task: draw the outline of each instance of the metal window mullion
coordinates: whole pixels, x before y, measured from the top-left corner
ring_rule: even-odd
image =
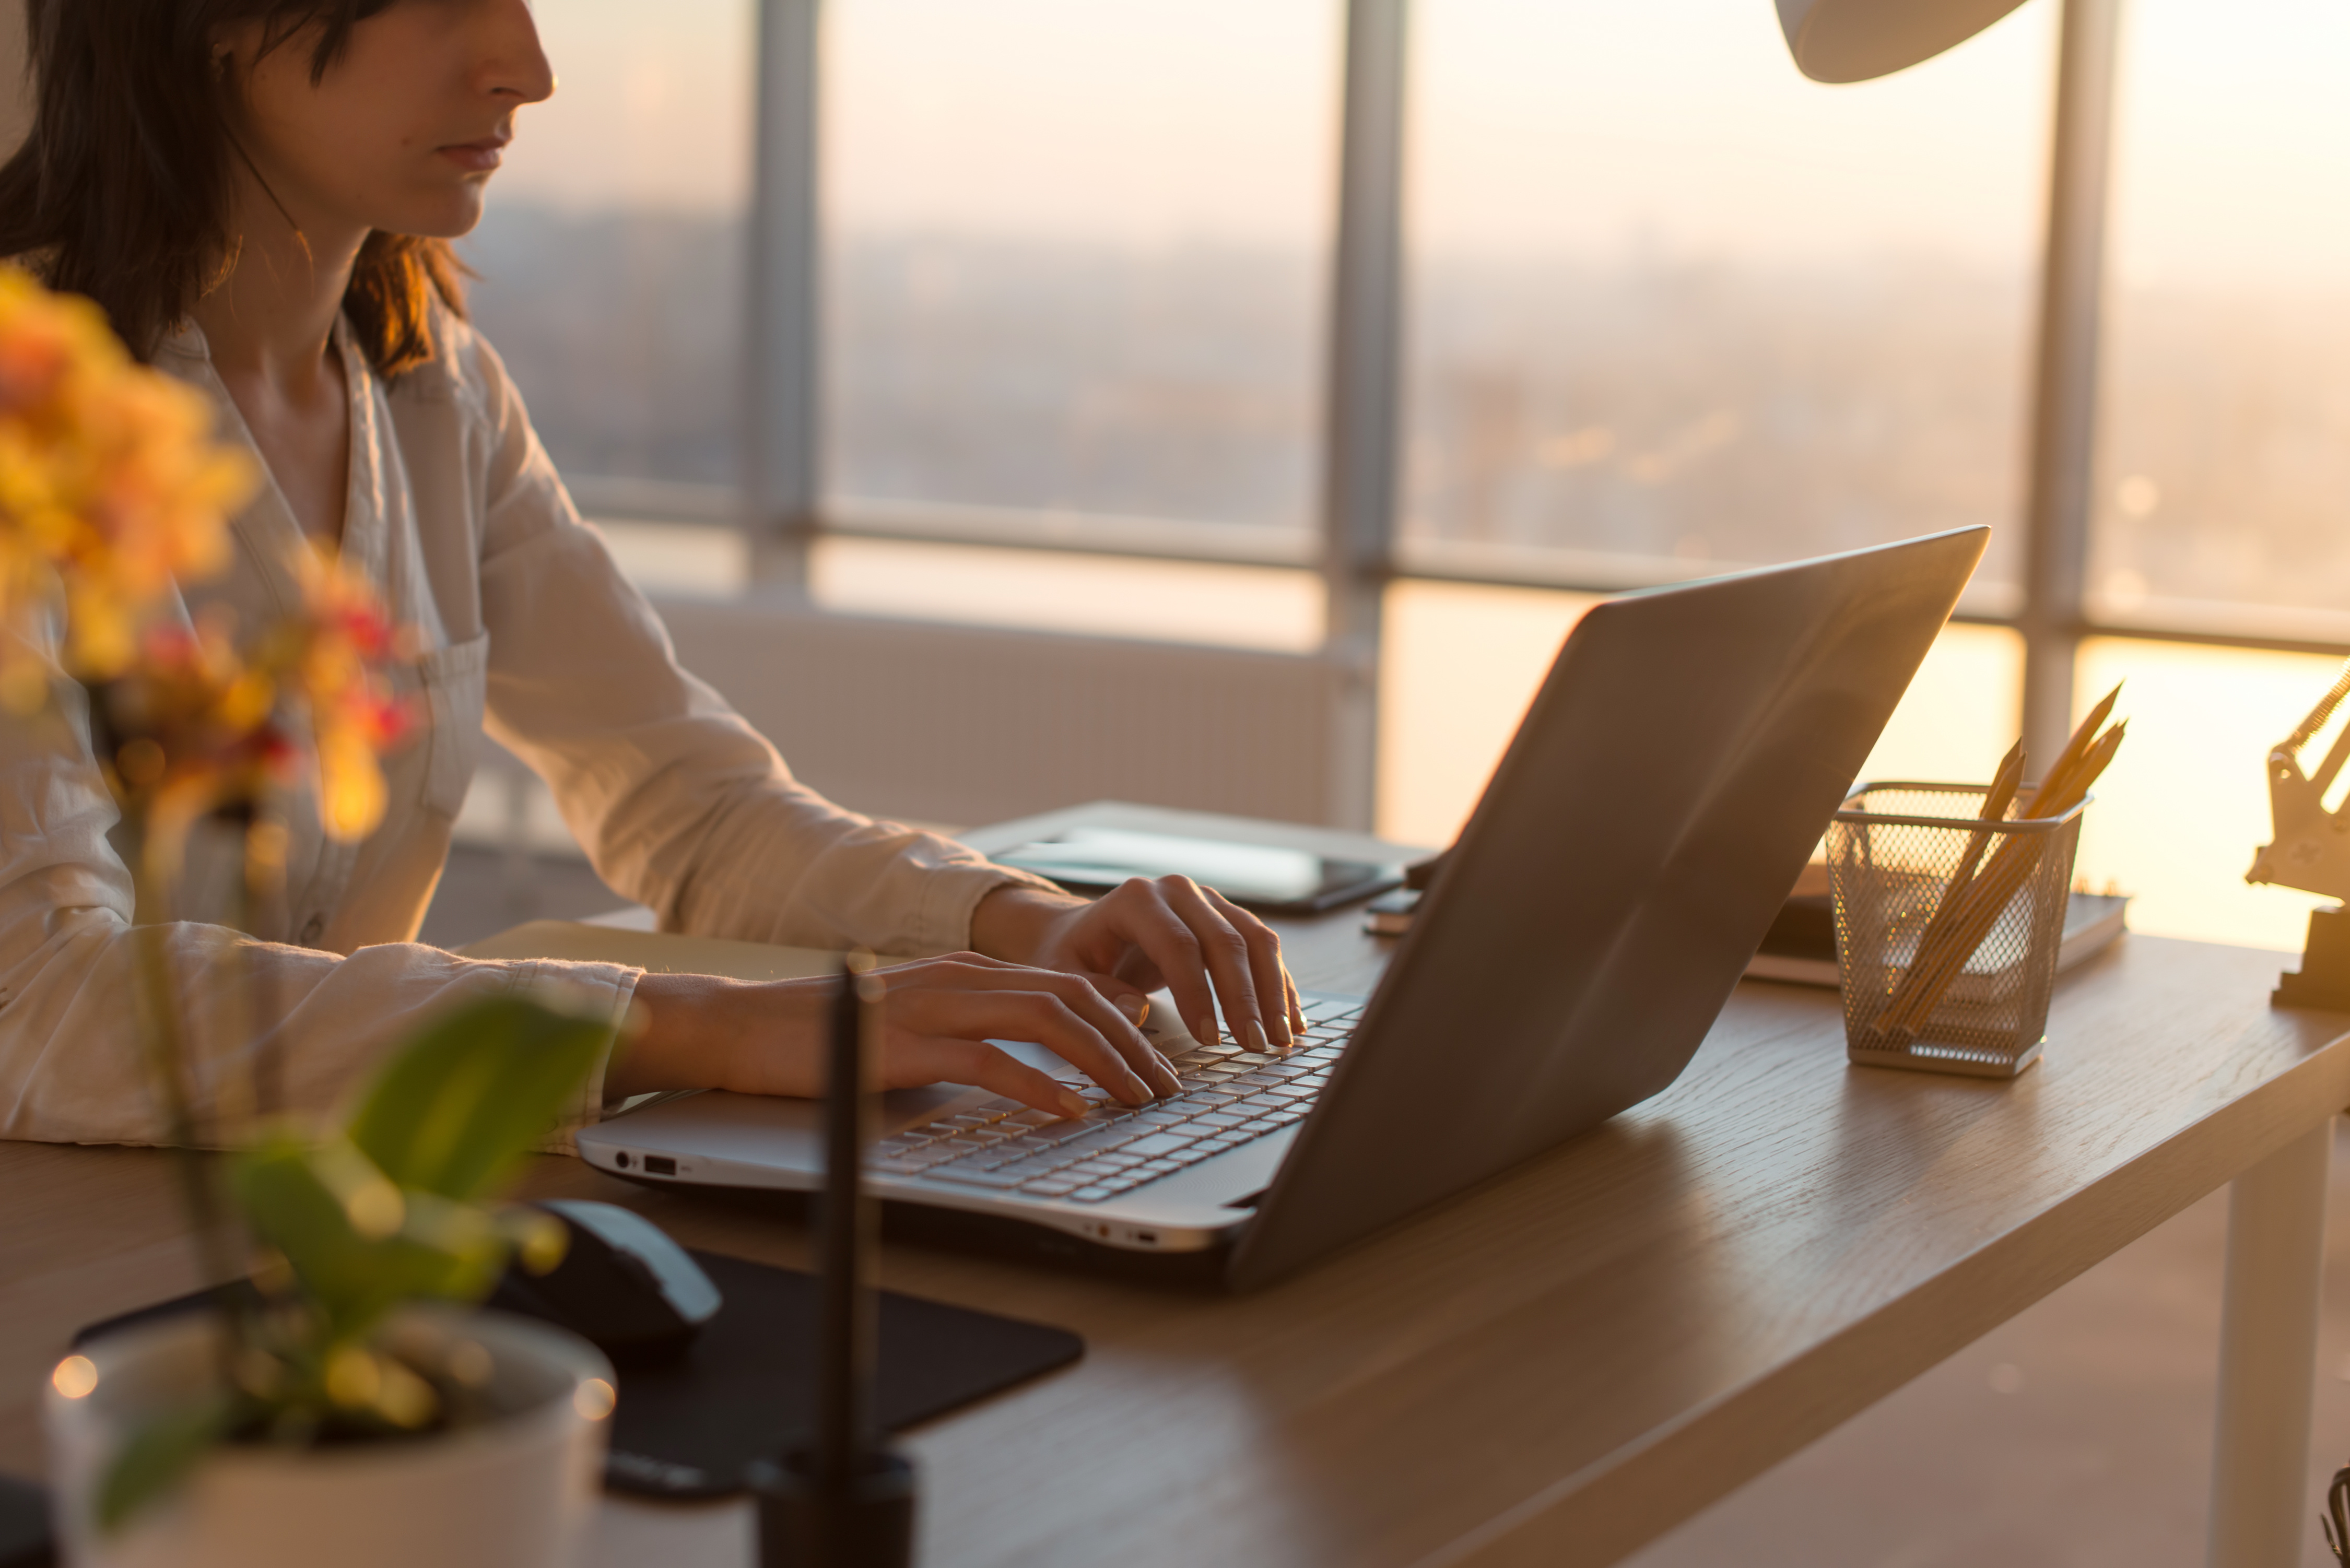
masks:
[[[1325,652],[1339,671],[1332,717],[1330,821],[1339,826],[1368,831],[1375,817],[1378,680],[1385,591],[1393,574],[1401,410],[1403,278],[1402,218],[1408,0],[1350,0],[1347,5],[1341,135],[1324,410],[1322,545],[1327,613]]]
[[[2054,758],[2071,728],[2076,652],[2083,630],[2095,451],[2103,288],[2120,0],[2064,0],[2061,16],[2024,543],[2024,602],[2019,623],[2024,640],[2023,735],[2030,757]]]
[[[745,299],[745,399],[743,509],[756,586],[795,596],[806,589],[807,548],[820,504],[820,233],[818,201],[818,0],[758,0],[754,136]]]

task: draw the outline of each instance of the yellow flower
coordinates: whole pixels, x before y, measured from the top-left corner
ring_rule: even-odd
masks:
[[[189,830],[198,820],[223,808],[256,804],[272,784],[286,776],[296,753],[274,722],[278,687],[269,671],[246,664],[234,647],[233,615],[217,607],[192,628],[166,623],[148,629],[132,667],[101,690],[113,753],[104,760],[109,784],[128,818],[145,824],[144,864],[149,877],[167,881],[179,864]]]
[[[209,576],[227,562],[226,521],[251,493],[259,475],[246,453],[213,443],[213,408],[203,395],[133,361],[89,301],[49,292],[16,267],[0,266],[0,620],[13,625],[61,592],[68,615],[67,668],[77,676],[105,680],[126,670],[138,654],[140,627],[176,584]],[[36,709],[47,700],[47,676],[30,645],[12,637],[0,642],[0,701],[18,713]]]
[[[23,630],[26,617],[61,598],[67,615],[66,672],[100,686],[115,745],[107,767],[126,814],[147,821],[152,868],[173,866],[189,826],[210,812],[253,806],[307,763],[316,768],[322,826],[338,840],[360,839],[380,822],[387,800],[379,759],[410,727],[384,674],[400,652],[398,633],[366,581],[306,547],[295,564],[304,594],[303,609],[241,651],[226,616],[209,616],[194,628],[150,622],[178,585],[212,576],[228,560],[227,520],[251,493],[260,475],[247,453],[213,442],[213,406],[203,395],[133,361],[91,302],[46,290],[22,270],[0,265],[0,625]],[[49,674],[32,639],[0,635],[0,706],[25,714],[47,703]],[[295,711],[308,718],[307,749],[288,727]]]
[[[194,821],[217,811],[260,806],[270,789],[291,784],[307,765],[315,768],[320,825],[329,837],[348,843],[366,837],[380,822],[388,799],[379,756],[403,739],[411,728],[408,711],[390,691],[386,668],[404,656],[403,640],[365,578],[304,545],[294,563],[304,593],[301,611],[267,628],[248,653],[239,653],[231,614],[217,608],[191,629],[166,625],[149,630],[136,660],[106,688],[109,725],[117,742],[109,778],[127,814],[148,823],[151,875],[169,876]],[[308,745],[299,741],[296,714],[307,718]]]
[[[386,666],[405,657],[404,640],[367,580],[335,559],[306,548],[296,562],[304,594],[304,616],[280,633],[292,639],[282,658],[285,682],[307,706],[317,768],[321,824],[329,837],[347,842],[363,838],[380,822],[386,805],[386,788],[378,759],[409,733],[409,711],[393,697],[384,673]]]

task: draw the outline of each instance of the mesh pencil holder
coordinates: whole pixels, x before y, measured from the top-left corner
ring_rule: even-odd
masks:
[[[2069,888],[2085,800],[2056,818],[1990,821],[1978,817],[1989,792],[1981,786],[1903,782],[1864,784],[1835,815],[1827,841],[1848,1060],[1859,1064],[2003,1078],[2017,1075],[2039,1058],[2066,917]]]

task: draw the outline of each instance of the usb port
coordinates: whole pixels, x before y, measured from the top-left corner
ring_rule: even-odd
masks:
[[[675,1158],[663,1156],[646,1156],[643,1160],[644,1168],[648,1174],[669,1177],[673,1177],[678,1173]]]

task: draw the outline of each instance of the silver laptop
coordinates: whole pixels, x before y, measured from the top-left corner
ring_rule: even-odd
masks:
[[[1308,1033],[1289,1054],[1262,1055],[1156,1029],[1184,1085],[1178,1097],[1129,1112],[1041,1046],[1004,1044],[1097,1102],[1083,1120],[1052,1119],[983,1090],[941,1086],[885,1095],[873,1187],[920,1234],[1182,1262],[1243,1289],[1277,1278],[1559,1144],[1669,1086],[1694,1054],[1970,576],[1989,535],[1977,528],[1614,598],[1591,609],[1573,630],[1374,994],[1307,997]],[[659,1101],[580,1133],[582,1156],[611,1174],[658,1185],[801,1194],[821,1186],[823,1147],[814,1104],[711,1091]]]

